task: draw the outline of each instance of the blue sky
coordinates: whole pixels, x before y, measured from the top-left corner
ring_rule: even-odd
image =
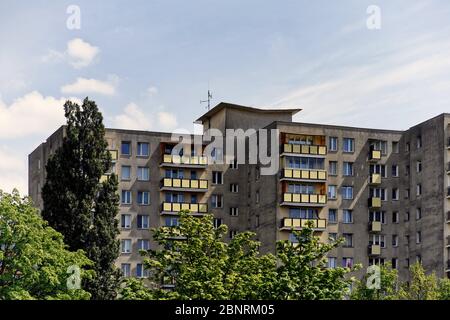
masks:
[[[0,0],[0,188],[9,191],[16,186],[22,193],[27,191],[27,154],[63,123],[62,104],[68,98],[81,99],[87,95],[96,101],[103,112],[107,126],[169,131],[178,128],[192,129],[192,121],[206,110],[198,101],[205,98],[208,85],[213,93],[213,104],[223,101],[262,107],[299,107],[304,110],[294,118],[299,121],[397,129],[405,129],[437,114],[450,111],[450,2],[446,0],[402,1],[345,0],[339,1],[252,1],[205,1],[42,1]],[[366,26],[368,5],[377,5],[381,10],[381,30],[369,30]],[[81,11],[81,29],[69,30],[66,26],[68,5],[78,5]]]

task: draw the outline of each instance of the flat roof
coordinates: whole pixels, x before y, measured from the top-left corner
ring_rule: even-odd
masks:
[[[298,108],[288,109],[264,109],[240,105],[224,102],[220,102],[220,103],[204,114],[195,121],[195,123],[201,123],[211,117],[218,112],[225,108],[227,108],[239,110],[252,112],[261,114],[262,113],[288,113],[294,115],[302,110]]]

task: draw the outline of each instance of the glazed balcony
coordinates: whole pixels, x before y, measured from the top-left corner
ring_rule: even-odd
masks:
[[[181,211],[185,211],[186,210],[195,215],[196,214],[200,215],[207,214],[208,212],[208,205],[205,203],[179,203],[163,202],[162,205],[162,209],[161,214],[168,214],[170,215],[177,214]]]
[[[369,222],[369,231],[372,232],[381,232],[382,228],[382,223],[379,221],[371,221],[373,222]]]
[[[305,180],[321,182],[321,181],[325,182],[327,178],[327,172],[324,170],[308,170],[296,169],[286,168],[282,170],[282,180],[301,181]]]
[[[207,157],[203,156],[184,156],[168,154],[163,154],[163,156],[161,166],[164,167],[178,167],[201,168],[206,168],[206,167],[208,163]]]
[[[282,220],[281,229],[284,230],[289,230],[296,229],[298,230],[308,226],[311,222],[312,224],[312,228],[317,231],[322,231],[326,229],[326,219],[316,219],[296,218],[283,218]]]
[[[377,161],[381,160],[381,151],[379,150],[371,150],[369,153],[369,161],[373,162],[377,162]]]
[[[371,197],[373,198],[369,198],[368,203],[369,208],[381,208],[381,198],[377,197]]]
[[[161,190],[185,191],[194,192],[206,192],[208,189],[208,180],[198,179],[190,179],[170,178],[163,178],[161,181]]]
[[[369,245],[368,250],[368,254],[371,256],[377,256],[381,255],[381,246],[379,245]]]
[[[327,147],[324,145],[311,145],[289,144],[284,144],[282,145],[281,154],[282,156],[286,154],[289,155],[309,155],[322,156],[326,156],[327,152]]]
[[[381,184],[381,174],[374,173],[369,176],[369,184],[372,185],[377,185]]]
[[[325,206],[327,203],[327,196],[323,194],[309,194],[287,193],[283,193],[283,197],[281,205],[292,206],[306,205],[307,206]]]

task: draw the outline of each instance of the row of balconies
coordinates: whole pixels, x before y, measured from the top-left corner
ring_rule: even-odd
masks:
[[[163,190],[178,189],[184,189],[188,191],[205,192],[207,191],[208,187],[208,180],[202,179],[191,179],[169,178],[163,178],[161,181],[161,189]]]
[[[295,218],[283,218],[282,220],[281,229],[287,230],[296,229],[300,229],[305,227],[312,223],[312,228],[316,230],[325,230],[326,228],[326,219],[315,219]]]
[[[282,144],[281,154],[285,153],[294,154],[315,155],[325,156],[327,153],[327,147],[323,145],[308,145],[286,144]]]
[[[198,214],[207,214],[208,212],[208,205],[205,203],[177,203],[163,202],[162,205],[162,213],[177,213],[183,210],[188,210],[191,212],[189,213]]]
[[[326,205],[327,201],[327,196],[323,194],[308,194],[288,193],[284,193],[283,196],[283,203],[287,205],[305,204],[317,206],[322,206]]]
[[[199,166],[205,166],[208,164],[208,160],[206,156],[189,156],[183,155],[183,156],[167,154],[164,154],[163,157],[162,161],[162,165],[168,165],[173,164],[178,165]]]
[[[291,169],[287,168],[289,169],[283,169],[282,173],[282,178],[289,179],[309,180],[313,180],[326,181],[327,177],[327,172],[324,170],[307,170],[295,169]]]

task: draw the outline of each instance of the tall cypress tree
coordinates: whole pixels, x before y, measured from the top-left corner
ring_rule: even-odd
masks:
[[[91,293],[93,299],[114,299],[120,283],[120,271],[113,265],[119,254],[118,225],[116,218],[118,211],[119,199],[117,191],[118,185],[117,177],[112,173],[105,181],[100,182],[101,177],[108,171],[112,164],[111,155],[107,149],[108,145],[105,139],[105,128],[103,124],[103,117],[94,101],[85,98],[81,107],[75,103],[68,101],[64,104],[65,116],[67,120],[63,141],[61,146],[48,161],[46,167],[46,181],[42,190],[43,206],[42,217],[48,221],[49,225],[64,235],[65,241],[71,250],[83,249],[88,257],[94,262],[95,277],[84,283],[85,288]]]

